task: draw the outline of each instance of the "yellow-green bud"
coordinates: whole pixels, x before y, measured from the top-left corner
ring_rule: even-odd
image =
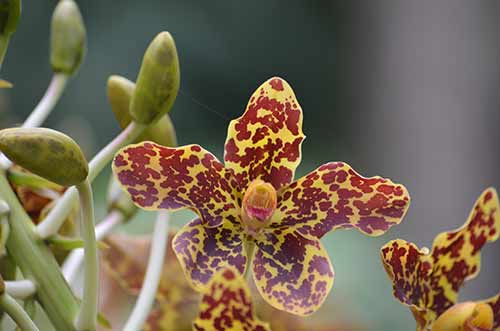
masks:
[[[121,76],[115,75],[109,77],[107,87],[108,95],[108,99],[114,114],[119,124],[122,129],[129,125],[132,120],[129,110],[130,101],[135,89],[135,83]],[[150,125],[141,136],[137,138],[136,142],[143,141],[151,141],[164,146],[177,146],[177,140],[173,124],[168,114],[164,114],[157,122]]]
[[[130,112],[135,121],[142,124],[150,124],[168,112],[169,112],[174,103],[179,89],[180,81],[180,74],[178,56],[174,41],[169,32],[160,32],[150,44],[145,52],[136,84],[136,88],[132,97],[130,108]]]
[[[0,151],[4,153],[11,161],[35,174],[45,178],[60,185],[67,186],[74,185],[82,182],[87,178],[88,170],[88,164],[78,144],[72,139],[66,135],[57,131],[45,128],[11,128],[9,129],[0,130]]]
[[[0,0],[0,35],[6,36],[10,36],[16,30],[21,12],[21,0]]]
[[[135,88],[135,83],[131,81],[124,77],[117,75],[113,75],[108,78],[107,85],[107,89],[108,99],[112,110],[119,124],[122,129],[126,127],[132,120],[129,110],[130,105],[130,101],[134,92]]]
[[[81,14],[77,5],[74,0],[60,0],[54,11],[51,26],[51,48],[50,61],[54,72],[61,72],[70,75],[74,73],[78,68],[82,61],[85,53],[86,41],[86,33],[85,28]]]
[[[139,208],[134,204],[129,195],[125,193],[119,184],[115,176],[111,176],[108,187],[107,197],[108,211],[117,210],[123,214],[125,221],[129,220],[135,215]]]

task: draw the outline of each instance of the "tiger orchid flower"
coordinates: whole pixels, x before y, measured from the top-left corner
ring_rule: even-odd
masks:
[[[322,305],[334,282],[334,272],[327,253],[319,240],[326,234],[337,229],[356,229],[370,236],[381,235],[394,225],[400,223],[409,205],[410,199],[406,187],[380,177],[364,178],[344,162],[333,162],[325,164],[298,180],[293,181],[295,170],[301,160],[301,144],[305,137],[302,131],[302,110],[290,86],[282,78],[271,78],[260,86],[251,97],[244,115],[230,123],[225,148],[224,165],[213,155],[198,145],[170,148],[147,142],[129,146],[118,152],[113,163],[113,171],[121,184],[139,207],[149,210],[190,208],[199,216],[186,225],[176,236],[173,242],[173,248],[191,285],[200,292],[219,269],[230,266],[244,274],[251,267],[256,285],[263,298],[273,307],[301,316],[311,314]]]
[[[417,322],[417,331],[500,331],[500,294],[483,301],[457,303],[459,290],[465,282],[477,276],[480,266],[480,251],[487,242],[492,242],[498,239],[500,232],[500,207],[497,193],[492,187],[483,192],[476,202],[465,224],[460,228],[456,230],[439,234],[434,240],[431,251],[425,248],[420,249],[412,243],[399,239],[391,241],[382,247],[381,252],[382,262],[393,284],[393,294],[403,304],[410,308]]]

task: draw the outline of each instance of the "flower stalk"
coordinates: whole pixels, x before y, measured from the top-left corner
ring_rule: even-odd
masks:
[[[159,211],[154,230],[149,260],[142,288],[133,310],[123,329],[125,331],[134,331],[139,330],[146,320],[154,302],[157,289],[160,281],[161,273],[163,269],[165,254],[166,254],[169,228],[169,212]]]
[[[97,317],[98,293],[98,278],[99,270],[98,266],[97,245],[94,226],[94,210],[92,190],[89,181],[86,180],[76,186],[79,193],[82,217],[81,228],[82,236],[84,243],[84,279],[83,298],[80,310],[75,325],[77,330],[87,331],[96,329]]]
[[[55,73],[44,95],[37,105],[25,121],[22,126],[22,127],[26,128],[37,127],[41,125],[46,119],[49,115],[59,100],[66,87],[69,77],[69,76],[63,73]]]

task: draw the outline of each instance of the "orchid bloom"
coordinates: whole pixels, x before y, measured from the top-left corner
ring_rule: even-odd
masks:
[[[420,249],[414,244],[399,239],[391,241],[384,246],[381,250],[382,261],[387,272],[393,283],[394,296],[402,303],[410,308],[416,320],[418,331],[456,331],[463,330],[473,331],[478,330],[483,331],[500,330],[500,294],[494,297],[481,302],[457,304],[458,292],[465,281],[473,278],[479,273],[480,261],[480,250],[487,243],[498,239],[500,232],[500,216],[498,196],[492,187],[483,192],[475,204],[465,224],[460,229],[440,234],[435,238],[431,252],[427,248]],[[461,324],[458,329],[448,326],[457,322],[460,318]],[[485,317],[481,320],[471,320],[479,315]],[[470,324],[468,329],[464,323]]]
[[[248,261],[252,261],[253,277],[259,291],[266,301],[275,308],[299,315],[309,315],[320,307],[333,285],[334,273],[328,256],[319,239],[332,230],[354,228],[370,236],[381,235],[394,225],[400,223],[409,205],[410,198],[405,187],[380,177],[364,178],[343,162],[326,163],[293,183],[294,173],[301,159],[301,145],[305,136],[302,132],[302,111],[290,86],[281,78],[270,78],[254,92],[243,115],[230,123],[225,148],[224,165],[213,155],[198,145],[170,148],[147,142],[129,146],[118,152],[113,163],[113,170],[121,184],[139,207],[149,210],[189,208],[197,213],[198,217],[186,225],[174,238],[173,247],[187,277],[194,288],[200,292],[216,272],[229,265],[245,275]]]

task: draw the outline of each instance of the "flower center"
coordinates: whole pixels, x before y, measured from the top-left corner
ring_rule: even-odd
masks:
[[[466,331],[481,330],[490,331],[493,327],[493,312],[491,308],[488,304],[471,302],[465,302],[454,305],[438,317],[438,319],[433,323],[432,331]]]
[[[254,234],[268,225],[277,205],[277,195],[276,191],[272,185],[261,180],[258,179],[251,182],[245,192],[242,204],[242,221],[249,233]]]

